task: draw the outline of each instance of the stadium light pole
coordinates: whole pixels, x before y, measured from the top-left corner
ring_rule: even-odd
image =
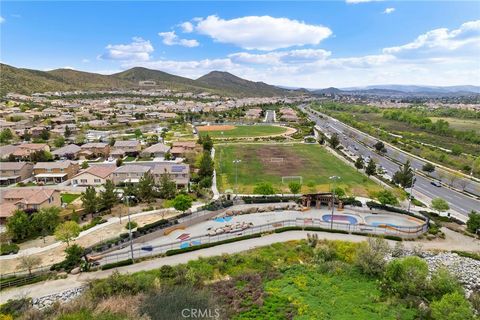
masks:
[[[240,159],[237,159],[233,160],[233,162],[235,165],[235,198],[239,197],[238,196],[238,165],[241,161]]]
[[[339,176],[330,176],[329,179],[330,180],[332,181],[333,188],[331,189],[332,195],[332,201],[331,218],[331,229],[333,229],[333,225],[334,207],[335,189],[335,181],[341,179],[341,177]]]

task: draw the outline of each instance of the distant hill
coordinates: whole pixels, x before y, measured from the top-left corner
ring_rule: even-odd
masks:
[[[10,92],[29,94],[36,92],[54,91],[129,88],[139,88],[139,81],[152,80],[156,82],[158,88],[163,88],[181,91],[208,92],[228,96],[246,97],[279,96],[297,94],[300,92],[280,88],[260,82],[254,82],[240,78],[228,73],[215,71],[195,80],[170,74],[165,72],[140,67],[136,67],[122,72],[110,75],[104,75],[68,69],[59,69],[48,71],[40,71],[13,67],[5,64],[0,64],[0,96]]]
[[[213,71],[195,80],[197,83],[210,88],[215,88],[229,92],[235,93],[236,95],[243,96],[247,96],[252,93],[257,96],[269,96],[284,95],[290,90],[283,89],[261,82],[254,82],[240,78],[227,72]]]

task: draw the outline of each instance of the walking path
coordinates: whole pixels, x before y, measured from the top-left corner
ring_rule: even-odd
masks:
[[[356,242],[366,241],[367,237],[356,235],[319,232],[292,231],[276,234],[271,234],[258,238],[245,240],[172,256],[158,258],[119,268],[89,273],[83,273],[76,275],[70,275],[65,279],[54,280],[6,290],[0,295],[0,304],[4,303],[8,300],[26,296],[34,298],[39,298],[48,295],[58,293],[86,285],[90,280],[106,278],[116,270],[122,273],[131,273],[141,271],[157,269],[164,265],[175,265],[180,264],[203,257],[208,257],[236,253],[280,242],[304,239],[306,238],[307,233],[318,233],[319,239],[334,240],[340,240]],[[458,250],[480,252],[480,241],[474,239],[454,232],[444,228],[442,230],[446,235],[446,239],[438,239],[430,241],[426,240],[416,241],[411,242],[407,241],[403,242],[406,248],[412,248],[421,244],[424,250]],[[392,246],[395,242],[389,241]]]

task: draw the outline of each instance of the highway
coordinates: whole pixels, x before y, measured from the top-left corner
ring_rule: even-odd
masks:
[[[412,167],[420,171],[424,163],[423,161],[416,159],[401,151],[394,149],[387,145],[386,157],[374,151],[372,146],[379,140],[370,137],[366,134],[352,128],[337,120],[322,114],[316,113],[311,109],[302,105],[298,107],[308,114],[324,132],[330,134],[337,133],[343,146],[349,151],[365,158],[369,157],[375,160],[378,165],[382,166],[390,177],[399,169],[399,164],[388,158],[389,157],[403,163],[408,159],[412,162]],[[444,186],[438,188],[430,183],[434,180],[417,174],[413,195],[418,192],[431,199],[438,198],[442,198],[448,202],[451,209],[467,217],[471,210],[480,210],[480,201],[464,194],[453,190]],[[476,191],[475,188],[478,188],[478,183],[470,181],[471,192]]]

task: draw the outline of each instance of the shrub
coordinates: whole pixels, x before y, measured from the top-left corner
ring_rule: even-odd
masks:
[[[9,243],[11,244],[0,244],[0,251],[1,255],[5,255],[14,254],[18,253],[19,249],[19,246],[13,243]]]
[[[106,270],[123,266],[125,266],[133,264],[133,260],[131,259],[126,259],[128,260],[124,260],[112,263],[106,264],[101,266],[101,270]]]
[[[428,266],[425,261],[418,257],[412,256],[394,260],[387,264],[384,277],[382,281],[382,289],[389,293],[403,298],[409,296],[423,296],[427,284]]]
[[[475,211],[472,211],[469,216],[469,218],[466,225],[467,225],[467,230],[472,233],[476,233],[480,228],[480,213],[476,213]]]
[[[456,277],[449,272],[446,268],[439,268],[432,274],[430,282],[429,295],[435,299],[439,299],[446,294],[449,294],[457,292],[463,294],[463,289]]]
[[[128,231],[129,230],[137,228],[138,224],[134,221],[130,221],[132,222],[128,222],[125,227]]]
[[[21,299],[17,299],[9,300],[5,303],[0,306],[0,314],[4,314],[13,316],[15,318],[19,317],[20,315],[31,307],[32,303],[32,302],[31,298],[19,298]]]
[[[432,302],[430,306],[433,319],[438,320],[469,320],[474,319],[474,315],[471,307],[469,303],[461,293],[455,292],[456,293],[447,294],[443,296],[440,300]]]
[[[380,238],[369,238],[366,243],[363,244],[357,249],[355,263],[362,271],[364,273],[372,276],[381,274],[384,271],[386,263],[385,257],[389,253],[390,249],[388,243],[384,239]]]
[[[454,253],[455,253],[459,255],[459,256],[466,257],[480,261],[480,254],[469,252],[463,251],[459,251],[455,250],[451,252]]]
[[[90,282],[89,286],[88,293],[93,300],[97,300],[108,297],[116,295],[126,294],[130,295],[134,295],[146,290],[145,283],[138,281],[130,275],[121,275],[118,271],[114,271],[111,276],[105,279],[97,280]]]

